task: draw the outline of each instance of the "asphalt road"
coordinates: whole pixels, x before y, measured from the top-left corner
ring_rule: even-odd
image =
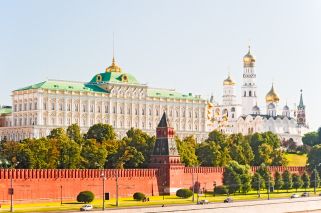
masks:
[[[267,212],[272,213],[304,212],[312,212],[314,213],[321,212],[321,197],[311,197],[309,198],[281,199],[258,201],[246,201],[230,203],[216,203],[204,205],[187,205],[162,207],[158,206],[143,208],[131,208],[127,209],[123,208],[119,209],[110,209],[103,211],[95,211],[95,213],[109,212],[116,213],[122,212],[129,213],[138,213],[179,212],[197,212],[208,213],[206,212],[225,213],[263,213]]]

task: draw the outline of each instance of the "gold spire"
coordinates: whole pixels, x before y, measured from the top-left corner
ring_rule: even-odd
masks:
[[[228,75],[228,78],[223,81],[223,85],[229,85],[232,86],[230,85],[235,85],[235,83],[232,79],[230,75],[230,72]]]
[[[280,99],[278,95],[275,91],[274,89],[274,85],[272,82],[272,87],[268,93],[267,94],[265,98],[266,98],[266,102],[268,103],[272,102],[273,103],[278,103]]]
[[[248,52],[243,58],[244,67],[253,67],[255,62],[255,58],[253,57],[251,53],[251,48],[249,44],[248,49],[249,47]]]
[[[122,69],[116,64],[115,59],[113,56],[111,67],[110,65],[107,69],[106,67],[106,72],[122,72]]]

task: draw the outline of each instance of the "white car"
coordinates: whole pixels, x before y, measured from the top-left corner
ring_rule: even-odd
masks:
[[[297,194],[293,194],[292,193],[291,198],[298,198],[301,197]]]
[[[80,209],[80,211],[89,211],[93,209],[93,206],[89,204],[85,204],[87,205],[83,205]]]

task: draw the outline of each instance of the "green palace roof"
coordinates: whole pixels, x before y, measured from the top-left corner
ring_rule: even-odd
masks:
[[[198,96],[194,96],[190,93],[188,94],[184,94],[174,91],[176,90],[158,89],[148,88],[147,91],[147,95],[150,97],[168,98],[179,99],[197,100],[201,100],[202,99]]]
[[[134,76],[128,73],[118,72],[103,72],[105,73],[101,73],[94,76],[89,83],[92,84],[98,84],[111,83],[130,84],[135,85],[139,85],[139,83]]]
[[[10,107],[4,107],[0,108],[0,115],[7,114],[13,113],[12,112],[12,108]]]
[[[107,92],[105,91],[99,87],[94,85],[88,85],[84,83],[80,82],[63,81],[57,80],[48,80],[43,82],[35,84],[22,88],[15,90],[16,91],[20,91],[34,89],[39,89],[58,90],[75,91],[86,92]]]

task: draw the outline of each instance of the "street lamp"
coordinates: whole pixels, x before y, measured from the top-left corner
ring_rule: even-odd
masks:
[[[102,209],[104,212],[105,208],[105,174],[103,173],[102,172],[101,176],[103,183],[102,187],[104,188],[102,188],[103,194],[103,202]]]
[[[316,181],[317,170],[317,166],[320,166],[321,164],[320,162],[318,165],[315,165],[314,170],[314,194],[316,194],[316,185],[317,179]]]
[[[216,185],[216,181],[214,181],[213,184],[213,194],[215,198],[215,191]]]
[[[117,170],[115,174],[116,180],[116,206],[118,207],[119,206],[118,191],[118,186],[119,188],[118,181],[118,175]]]

